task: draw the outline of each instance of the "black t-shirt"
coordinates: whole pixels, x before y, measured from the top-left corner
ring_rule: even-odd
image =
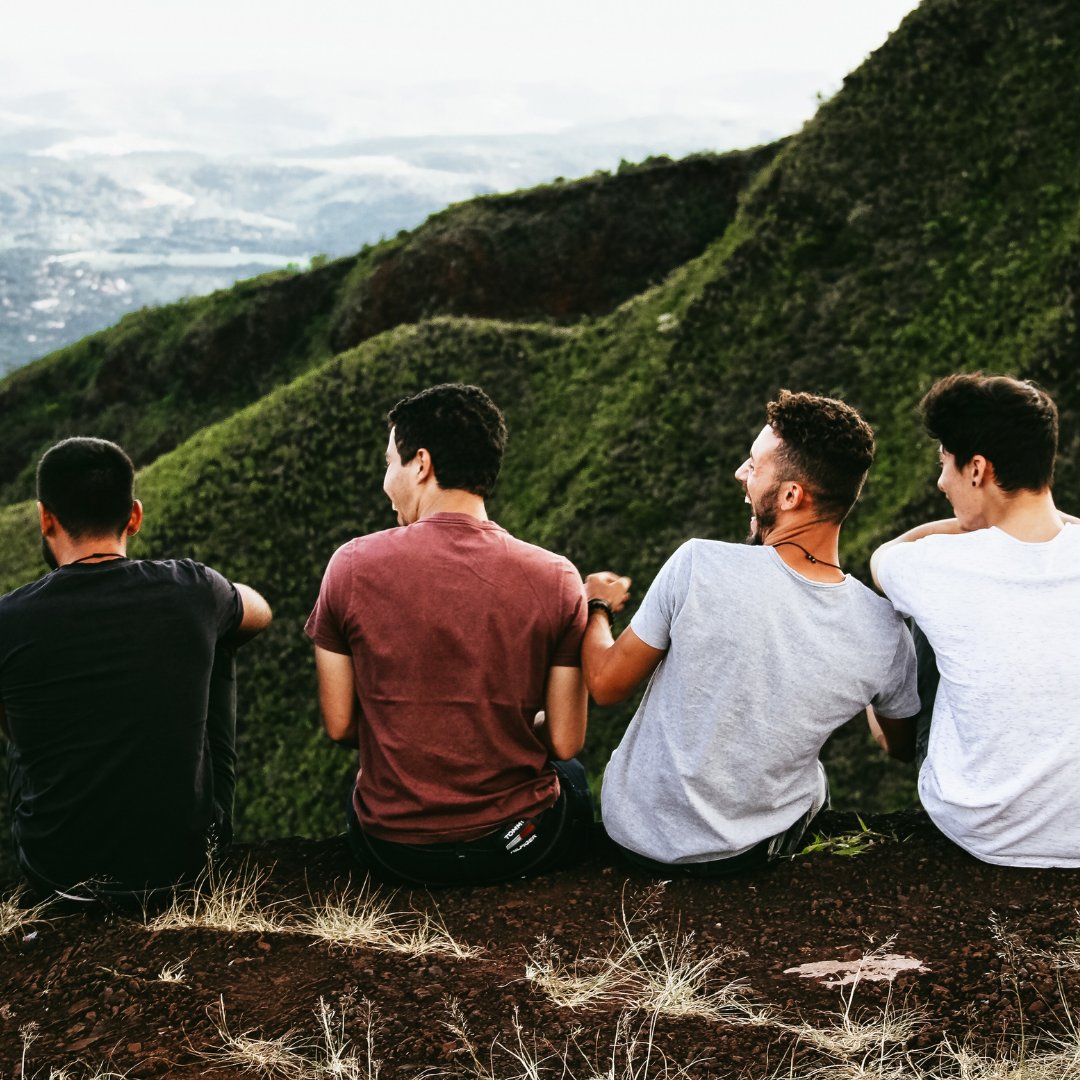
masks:
[[[206,720],[210,675],[217,643],[238,627],[243,605],[234,586],[214,570],[192,561],[121,560],[65,566],[0,598],[0,693],[10,734],[9,797],[14,837],[33,871],[64,887],[104,876],[132,888],[164,884],[202,864],[206,854],[207,832],[215,813]]]

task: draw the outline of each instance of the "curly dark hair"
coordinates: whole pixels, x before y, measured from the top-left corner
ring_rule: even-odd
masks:
[[[1006,492],[1021,490],[1040,491],[1052,485],[1058,441],[1059,420],[1056,405],[1046,392],[1034,383],[1005,376],[988,376],[977,372],[953,374],[936,381],[921,401],[919,407],[927,433],[955,458],[957,468],[964,468],[977,453],[992,463],[996,482]]]
[[[494,490],[507,440],[507,429],[501,412],[484,390],[476,386],[453,383],[436,385],[398,402],[387,416],[402,463],[409,463],[422,447],[430,453],[436,480],[441,488],[464,490],[486,498]]]
[[[872,428],[853,407],[839,400],[802,392],[796,393],[781,388],[776,400],[769,402],[766,409],[768,423],[783,443],[776,457],[778,469],[785,470],[808,490],[816,506],[828,521],[842,522],[858,499],[868,470],[874,459],[875,443]]]
[[[36,476],[38,500],[53,514],[67,533],[74,539],[120,536],[127,526],[133,507],[134,467],[128,455],[117,444],[98,438],[78,436],[66,439],[56,444],[45,453],[38,464]]]

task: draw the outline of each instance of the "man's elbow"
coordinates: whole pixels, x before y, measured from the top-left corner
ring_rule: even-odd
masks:
[[[273,617],[272,609],[264,597],[253,589],[247,586],[235,583],[242,602],[242,616],[237,631],[237,637],[243,640],[250,639],[263,631],[271,624]]]
[[[354,718],[329,716],[323,713],[323,729],[330,740],[339,745],[352,748],[357,747],[358,743],[357,735],[358,731]]]
[[[607,706],[617,704],[625,700],[629,695],[631,691],[623,688],[598,674],[591,675],[586,671],[586,683],[591,699],[599,706]]]
[[[565,735],[549,739],[549,749],[552,758],[564,761],[569,760],[577,756],[584,749],[585,739],[584,731],[578,736],[569,737]]]

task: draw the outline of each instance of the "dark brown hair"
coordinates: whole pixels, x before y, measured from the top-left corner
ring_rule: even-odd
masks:
[[[776,400],[767,405],[767,421],[784,445],[777,451],[777,467],[806,488],[816,506],[827,520],[839,523],[843,521],[858,498],[874,456],[875,444],[873,430],[854,408],[839,400],[801,392],[797,393],[781,389]]]
[[[978,372],[954,374],[937,380],[919,404],[926,431],[954,456],[957,468],[964,468],[977,453],[992,463],[997,484],[1004,491],[1028,490],[1040,491],[1052,485],[1058,438],[1058,410],[1049,395],[1034,383],[1005,376],[987,376]]]

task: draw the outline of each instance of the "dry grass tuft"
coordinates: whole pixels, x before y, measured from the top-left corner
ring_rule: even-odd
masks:
[[[162,968],[157,977],[159,981],[172,984],[182,984],[186,981],[185,969],[188,958],[174,963],[166,963]]]
[[[495,1039],[485,1056],[477,1047],[458,1005],[452,1001],[447,1004],[452,1018],[444,1024],[461,1045],[459,1052],[463,1066],[452,1071],[434,1069],[426,1075],[463,1077],[469,1080],[631,1080],[690,1080],[700,1074],[691,1071],[696,1062],[678,1066],[654,1045],[655,1017],[635,1027],[629,1013],[619,1013],[610,1052],[590,1055],[579,1045],[580,1032],[573,1034],[561,1049],[555,1049],[547,1040],[538,1040],[535,1033],[527,1038],[515,1011],[512,1023],[514,1034],[513,1042]]]
[[[391,908],[393,896],[381,896],[366,885],[355,893],[345,890],[318,903],[311,899],[310,907],[299,916],[294,928],[299,932],[340,948],[366,947],[402,953],[411,956],[434,954],[448,955],[460,959],[473,958],[481,954],[481,950],[462,944],[454,939],[439,916],[421,912],[394,912]]]
[[[382,1063],[374,1055],[375,1009],[366,999],[358,1005],[347,995],[336,1008],[321,998],[315,1012],[317,1031],[315,1036],[306,1038],[291,1032],[277,1038],[254,1037],[249,1031],[233,1034],[228,1027],[223,1000],[219,1001],[219,1015],[215,1023],[222,1045],[215,1050],[203,1052],[202,1056],[216,1067],[228,1067],[255,1072],[269,1080],[377,1080]],[[363,1050],[358,1053],[353,1047],[345,1029],[350,1015],[358,1019],[363,1031]]]
[[[25,888],[20,886],[12,893],[0,899],[0,936],[4,936],[15,931],[47,921],[43,915],[50,905],[47,901],[28,906],[22,902],[27,892]]]
[[[263,905],[257,893],[269,874],[269,870],[251,867],[246,864],[233,873],[221,873],[212,863],[190,890],[175,892],[168,908],[153,918],[147,918],[146,925],[152,930],[208,929],[231,932],[275,933],[289,929],[286,913],[280,904]]]
[[[717,983],[717,974],[737,953],[728,949],[711,949],[703,956],[695,956],[693,934],[666,934],[649,924],[663,886],[650,890],[637,910],[628,915],[625,905],[614,923],[615,938],[605,954],[564,961],[552,942],[542,936],[528,959],[526,976],[558,1006],[569,1008],[608,1006],[672,1017],[697,1017],[708,1020],[758,1024],[771,1022],[771,1013],[751,1005],[742,994],[744,983],[739,980]]]
[[[891,1049],[907,1043],[925,1023],[926,1017],[921,1010],[897,1011],[893,1004],[891,990],[882,1009],[878,1011],[854,1010],[854,997],[860,981],[857,974],[845,998],[841,990],[842,1011],[837,1014],[835,1023],[822,1027],[815,1027],[806,1023],[795,1025],[778,1023],[782,1029],[797,1036],[800,1040],[829,1054],[846,1058],[871,1054],[881,1064],[891,1057]],[[871,970],[875,960],[890,954],[895,942],[895,934],[877,947],[863,954],[859,963]]]
[[[947,1040],[942,1046],[940,1063],[931,1071],[926,1072],[927,1080],[1080,1080],[1080,1035],[1074,1030],[1065,1036],[1049,1037],[1043,1040],[1050,1048],[1041,1050],[1037,1045],[1029,1047],[1022,1043],[1018,1049],[1010,1054],[991,1056],[975,1052],[965,1047],[953,1047]]]
[[[115,1071],[102,1066],[93,1067],[80,1063],[72,1063],[58,1068],[50,1067],[47,1075],[49,1080],[126,1080],[128,1073]],[[28,1052],[39,1037],[37,1022],[31,1021],[18,1028],[22,1041],[21,1058],[18,1075],[27,1080],[35,1080],[43,1075],[41,1068],[32,1073],[28,1071],[30,1061]]]

